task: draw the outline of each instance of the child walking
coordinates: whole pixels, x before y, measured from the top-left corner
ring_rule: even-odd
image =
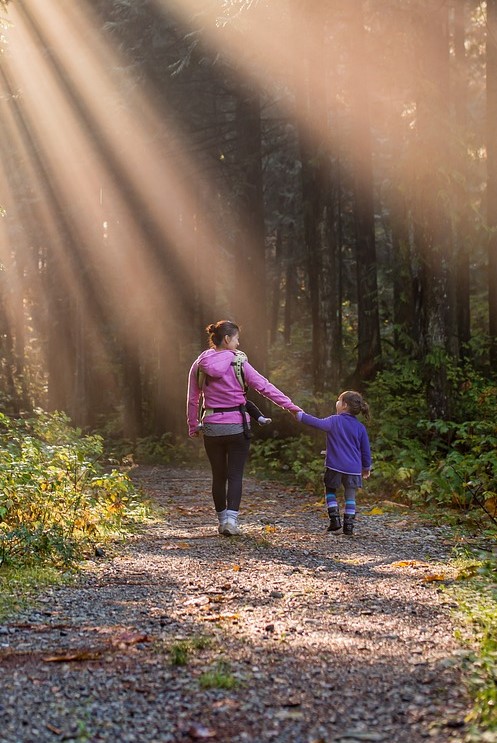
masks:
[[[343,534],[353,535],[356,507],[356,490],[362,486],[362,477],[368,478],[370,474],[371,462],[370,444],[365,426],[356,417],[361,413],[369,420],[369,407],[360,393],[353,391],[345,391],[340,394],[336,403],[336,414],[325,418],[316,418],[304,412],[296,412],[296,419],[305,424],[326,431],[327,439],[324,482],[326,495],[326,502],[330,523],[327,530],[331,532],[339,531],[342,526],[337,498],[337,491],[341,484],[344,488],[345,510],[343,524]]]

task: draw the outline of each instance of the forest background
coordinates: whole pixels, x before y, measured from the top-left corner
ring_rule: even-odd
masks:
[[[73,3],[14,0],[6,5],[1,66],[2,192],[0,299],[0,390],[2,410],[15,420],[36,410],[63,411],[84,431],[100,431],[117,452],[166,458],[171,449],[187,451],[185,413],[186,376],[192,361],[206,345],[205,325],[222,317],[242,325],[242,345],[252,363],[310,413],[328,415],[341,388],[363,390],[372,407],[375,468],[383,487],[413,498],[469,506],[477,490],[491,508],[496,490],[497,233],[497,1],[401,0],[306,2],[299,0],[101,0]],[[272,411],[275,432],[253,448],[253,464],[270,459],[305,481],[323,441],[303,436],[296,422]]]
[[[185,415],[186,381],[191,363],[206,346],[205,325],[226,317],[242,325],[241,346],[254,366],[310,413],[329,416],[341,389],[358,387],[370,404],[374,471],[366,487],[380,498],[399,498],[420,511],[438,505],[462,534],[456,559],[466,561],[459,575],[474,581],[458,591],[478,643],[474,720],[497,731],[495,710],[497,451],[497,0],[11,0],[1,0],[0,107],[0,591],[3,616],[47,577],[37,567],[55,565],[59,575],[83,556],[104,556],[103,545],[148,515],[124,467],[110,470],[108,463],[202,461],[202,447],[187,438]],[[291,416],[267,404],[274,426],[255,430],[249,466],[321,492],[323,438],[301,428]],[[467,526],[479,529],[474,543]]]

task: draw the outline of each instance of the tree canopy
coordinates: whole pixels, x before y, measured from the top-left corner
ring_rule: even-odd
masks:
[[[400,358],[419,362],[430,416],[451,421],[458,402],[451,369],[472,367],[492,379],[497,345],[496,134],[493,124],[496,97],[495,4],[458,0],[448,3],[401,0],[320,3],[208,0],[201,2],[99,0],[70,7],[50,1],[42,11],[34,0],[21,0],[8,6],[8,44],[1,64],[3,217],[0,286],[0,389],[5,410],[14,414],[38,406],[67,411],[80,426],[105,425],[130,437],[183,430],[183,396],[188,366],[205,344],[203,327],[225,315],[242,325],[242,345],[258,369],[279,373],[285,390],[294,395],[335,394],[343,385],[363,387]]]

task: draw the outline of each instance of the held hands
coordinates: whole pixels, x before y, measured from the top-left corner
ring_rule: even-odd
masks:
[[[300,408],[297,408],[293,409],[289,409],[289,411],[296,419],[298,414],[303,412],[304,411]]]

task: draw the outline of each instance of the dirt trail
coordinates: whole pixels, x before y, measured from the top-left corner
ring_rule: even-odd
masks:
[[[77,585],[47,591],[36,608],[0,626],[0,742],[38,743],[57,741],[106,741],[114,743],[183,743],[210,739],[223,742],[338,743],[361,741],[404,743],[462,741],[467,704],[459,671],[460,650],[453,637],[452,601],[437,579],[450,576],[444,562],[452,547],[446,528],[422,525],[410,512],[370,513],[372,506],[362,503],[354,538],[326,534],[323,510],[313,497],[274,483],[247,479],[242,506],[244,537],[228,538],[217,535],[209,493],[209,473],[157,468],[136,468],[133,476],[164,509],[164,518],[128,540],[117,554],[88,562]]]

